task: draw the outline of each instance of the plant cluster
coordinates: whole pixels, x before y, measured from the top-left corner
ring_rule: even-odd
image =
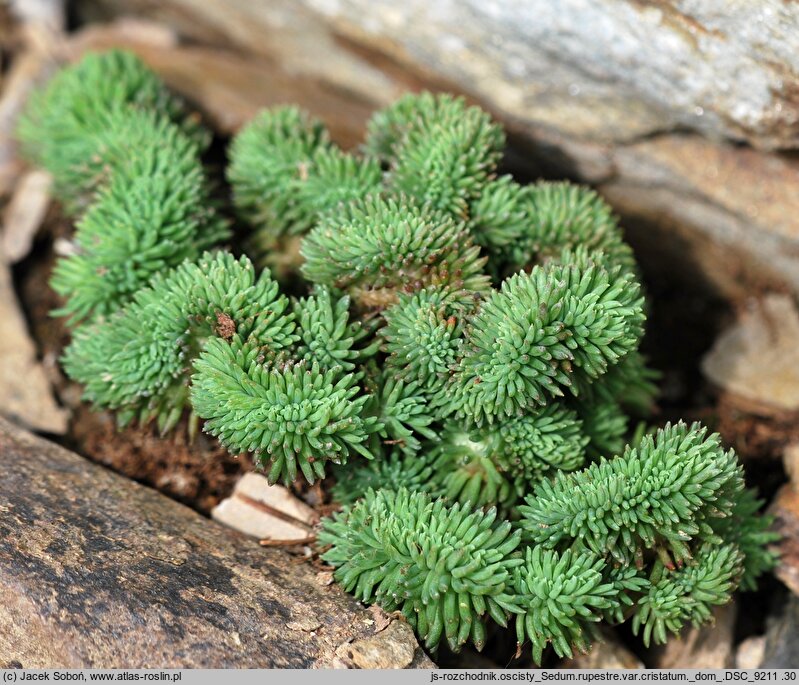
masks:
[[[294,292],[304,288],[305,297],[288,298],[267,267],[259,271],[247,255],[237,258],[218,245],[229,237],[201,159],[210,136],[137,58],[119,51],[92,55],[64,70],[33,100],[19,129],[24,152],[52,173],[65,208],[78,215],[73,254],[59,259],[51,284],[65,299],[57,314],[69,317],[74,337],[63,357],[66,372],[85,387],[85,399],[116,411],[121,423],[156,421],[164,433],[188,414],[190,431],[200,424],[234,453],[250,451],[271,482],[335,476],[333,495],[344,506],[324,522],[318,538],[338,580],[362,600],[400,611],[433,649],[444,639],[454,651],[469,640],[480,649],[492,623],[515,626],[520,644],[529,644],[537,662],[549,644],[560,657],[589,647],[597,622],[630,622],[646,643],[707,620],[738,586],[753,588],[757,576],[772,565],[766,519],[758,516],[759,502],[745,486],[735,455],[702,427],[676,424],[642,435],[629,444],[632,417],[652,410],[655,377],[640,353],[646,305],[632,253],[609,207],[591,190],[566,183],[520,184],[497,171],[505,142],[501,127],[462,98],[425,93],[406,96],[371,119],[361,154],[343,152],[330,139],[324,125],[294,107],[279,107],[260,113],[230,144],[227,176],[235,210],[250,232],[245,244],[259,267],[290,263]]]

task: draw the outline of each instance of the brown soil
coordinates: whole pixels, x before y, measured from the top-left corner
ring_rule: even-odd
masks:
[[[75,409],[71,427],[71,435],[77,451],[114,470],[149,485],[206,513],[231,491],[235,483],[244,471],[252,469],[252,463],[246,456],[236,457],[231,455],[213,439],[201,434],[189,443],[185,425],[178,426],[168,437],[161,437],[155,426],[135,426],[118,431],[114,417],[106,412],[94,413],[84,403]]]

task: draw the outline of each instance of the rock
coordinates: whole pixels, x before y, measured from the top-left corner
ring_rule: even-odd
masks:
[[[776,517],[773,529],[781,535],[781,539],[775,545],[780,557],[774,574],[792,591],[795,596],[799,596],[799,491],[789,483],[780,488],[768,509],[768,513]]]
[[[776,0],[756,0],[731,6],[724,0],[685,4],[672,1],[571,0],[558,8],[547,0],[476,2],[408,0],[400,5],[389,0],[272,0],[268,4],[229,0],[79,0],[78,11],[83,18],[95,20],[134,14],[165,21],[193,45],[168,54],[147,49],[140,54],[174,86],[200,104],[223,130],[234,128],[261,106],[294,100],[329,122],[337,139],[349,146],[359,141],[368,112],[420,87],[461,92],[488,109],[508,128],[511,144],[509,164],[529,176],[567,177],[593,184],[613,203],[650,274],[667,264],[667,278],[695,285],[699,280],[735,299],[775,285],[799,291],[797,160],[769,150],[799,147],[799,110],[795,93],[799,84],[798,33],[786,29],[799,21],[799,6]],[[745,140],[751,147],[735,145],[728,140]]]
[[[46,27],[55,32],[63,31],[66,25],[66,11],[65,0],[10,0],[10,9],[16,20],[26,24],[37,24]]]
[[[416,641],[412,630],[408,624],[399,620],[393,620],[389,626],[377,634],[340,647],[337,653],[339,660],[335,665],[343,665],[350,661],[356,667],[362,669],[402,669],[410,667],[416,656]]]
[[[686,7],[675,0],[656,0],[645,4],[607,0],[572,0],[556,7],[546,0],[531,0],[522,4],[509,0],[428,3],[414,0],[398,4],[389,0],[276,0],[267,5],[246,0],[169,0],[158,5],[157,16],[165,17],[191,38],[231,42],[262,55],[284,58],[296,72],[315,72],[331,82],[361,93],[377,87],[376,98],[388,95],[390,81],[403,78],[385,62],[386,57],[414,72],[435,69],[434,77],[451,84],[468,84],[473,95],[494,104],[506,118],[527,121],[576,137],[616,141],[634,139],[679,126],[743,140],[755,146],[795,148],[799,142],[799,117],[794,94],[799,78],[799,40],[789,28],[799,22],[799,9],[775,0],[756,0],[731,7],[723,0],[711,0]],[[114,13],[153,12],[154,6],[146,0],[83,0],[83,16],[96,17]]]
[[[791,595],[789,601],[784,604],[782,613],[770,619],[767,629],[763,659],[760,667],[764,669],[799,668],[799,597]]]
[[[644,669],[644,664],[633,653],[620,643],[618,639],[610,629],[602,628],[601,633],[601,639],[597,640],[587,654],[577,654],[573,659],[566,659],[561,662],[560,668],[569,669]]]
[[[302,502],[283,486],[277,485],[270,485],[265,477],[254,473],[246,473],[237,483],[232,494],[213,509],[211,513],[213,519],[236,530],[263,540],[287,544],[294,542],[300,544],[308,542],[313,533],[313,527],[319,518],[315,511]]]
[[[713,383],[728,392],[767,408],[772,408],[778,411],[799,411],[799,315],[791,298],[783,295],[771,294],[758,301],[751,301],[747,311],[742,314],[737,323],[722,334],[702,362],[702,371]]]
[[[760,668],[764,657],[766,639],[765,636],[757,636],[748,638],[740,643],[736,652],[734,669],[755,669]]]
[[[340,647],[375,636],[370,612],[336,586],[320,587],[310,564],[298,564],[282,550],[261,548],[253,541],[203,517],[184,506],[0,419],[0,595],[0,663],[18,663],[25,668],[143,668],[312,667],[331,663]],[[402,649],[384,639],[369,652],[376,662],[385,648],[385,660],[427,667],[432,665],[406,631]]]
[[[25,257],[30,251],[35,236],[43,222],[51,201],[50,191],[52,184],[52,178],[49,173],[37,170],[26,173],[19,179],[11,199],[4,212],[1,251],[5,253],[7,260],[11,263],[16,263]]]
[[[666,669],[723,669],[732,668],[735,660],[734,641],[734,634],[737,609],[733,603],[714,608],[713,614],[714,618],[713,623],[697,628],[691,627],[681,633],[680,637],[671,639],[656,651],[655,660],[655,668]]]
[[[88,50],[106,50],[118,47],[128,47],[135,51],[139,49],[146,50],[150,48],[160,50],[171,50],[179,48],[179,38],[176,32],[165,24],[135,17],[123,17],[106,26],[101,25],[85,27],[65,43],[61,58],[74,61]]]
[[[36,349],[27,331],[26,323],[18,305],[14,291],[10,271],[0,251],[0,414],[29,428],[54,434],[66,433],[68,414],[55,403],[45,371],[36,358]]]
[[[669,133],[627,145],[614,146],[609,152],[612,178],[593,176],[581,171],[578,178],[594,183],[621,216],[629,238],[648,270],[667,283],[676,279],[695,288],[700,284],[732,299],[741,300],[768,289],[799,291],[799,258],[796,251],[796,241],[799,236],[799,199],[793,191],[799,178],[799,167],[793,160],[780,155],[734,146],[694,135]]]

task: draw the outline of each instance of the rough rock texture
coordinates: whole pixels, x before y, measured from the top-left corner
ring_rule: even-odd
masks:
[[[275,0],[265,3],[236,0],[80,0],[81,16],[97,20],[126,14],[162,20],[196,43],[170,62],[157,53],[142,55],[178,88],[202,101],[215,90],[224,123],[235,128],[242,113],[275,101],[296,100],[330,121],[339,139],[352,144],[366,114],[406,90],[424,87],[461,91],[491,110],[510,130],[514,165],[534,175],[567,176],[597,185],[622,214],[636,249],[653,263],[681,264],[687,281],[701,273],[726,295],[737,296],[768,286],[786,285],[799,293],[799,197],[796,193],[799,170],[795,158],[770,152],[799,146],[799,4],[773,0],[728,3],[724,0],[603,0],[459,1]]]
[[[363,78],[357,89],[379,88],[378,97],[386,97],[392,89],[379,64],[368,66],[366,57],[340,48],[342,40],[366,45],[395,60],[416,67],[434,66],[438,78],[469,85],[473,95],[495,103],[508,118],[534,121],[572,135],[615,141],[635,139],[679,125],[746,140],[763,147],[796,147],[799,137],[796,91],[799,80],[799,35],[791,30],[799,20],[799,8],[774,0],[730,4],[725,0],[656,0],[651,2],[606,0],[529,0],[523,4],[512,0],[445,0],[433,3],[416,0],[400,3],[389,0],[314,0],[255,3],[248,0],[170,0],[156,4],[145,0],[85,0],[84,7],[129,11],[137,8],[178,24],[194,37],[227,40],[269,57],[278,54],[305,71],[317,71],[332,82],[349,88]],[[304,53],[288,54],[290,44],[307,48]],[[312,64],[315,55],[329,54],[322,64]]]
[[[0,607],[0,666],[15,664],[28,668],[57,667],[281,667],[358,666],[348,655],[364,643],[367,652],[395,663],[401,654],[403,665],[432,666],[409,632],[400,627],[376,633],[374,616],[336,586],[319,584],[314,569],[279,550],[266,549],[165,497],[0,420]]]
[[[412,664],[415,657],[415,646],[416,642],[413,631],[407,623],[401,621],[393,620],[387,628],[373,636],[339,648],[339,655],[341,659],[350,660],[360,668],[365,669],[389,669],[406,668]]]

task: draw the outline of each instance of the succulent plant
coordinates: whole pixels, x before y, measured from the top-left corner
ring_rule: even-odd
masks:
[[[237,214],[250,228],[242,243],[258,264],[291,265],[284,275],[258,270],[249,257],[211,250],[230,237],[200,159],[208,133],[136,58],[121,52],[94,55],[60,73],[32,102],[19,128],[25,154],[54,175],[59,196],[79,217],[72,256],[61,258],[52,277],[74,338],[62,357],[65,369],[95,406],[116,410],[120,423],[154,420],[169,432],[185,414],[233,452],[250,451],[271,482],[336,478],[331,493],[344,508],[323,521],[318,541],[338,580],[359,599],[402,612],[429,648],[484,644],[490,624],[515,625],[517,638],[539,663],[549,644],[560,657],[588,648],[599,623],[629,621],[645,643],[661,642],[687,624],[703,625],[739,586],[750,590],[776,560],[767,545],[775,539],[735,455],[699,424],[633,430],[632,418],[647,420],[654,404],[656,376],[640,351],[647,309],[633,254],[611,210],[594,191],[567,183],[521,184],[497,173],[505,135],[486,113],[455,96],[411,94],[372,117],[362,155],[336,148],[322,124],[294,106],[264,110],[233,139],[227,173]]]

